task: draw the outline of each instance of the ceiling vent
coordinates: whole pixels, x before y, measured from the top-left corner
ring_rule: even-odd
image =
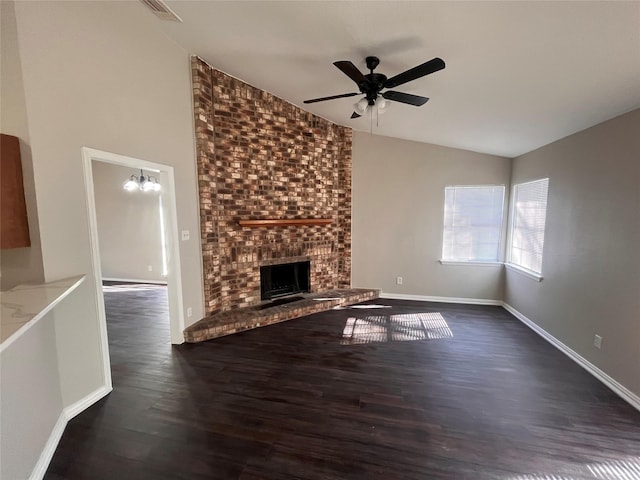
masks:
[[[181,18],[167,5],[161,0],[139,0],[144,4],[153,11],[154,14],[164,20],[168,20],[172,21],[183,22]]]

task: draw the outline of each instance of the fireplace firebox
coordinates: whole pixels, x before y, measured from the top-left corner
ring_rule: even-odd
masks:
[[[281,297],[303,293],[310,292],[310,261],[303,261],[301,262],[261,266],[260,271],[261,300],[269,300]]]

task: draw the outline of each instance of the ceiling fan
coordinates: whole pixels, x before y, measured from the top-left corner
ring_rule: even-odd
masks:
[[[378,98],[418,106],[424,105],[430,98],[389,90],[382,93],[382,89],[393,88],[435,72],[445,68],[445,62],[437,57],[422,64],[412,68],[390,78],[380,73],[374,73],[374,69],[379,65],[380,61],[378,57],[368,56],[365,64],[371,73],[363,74],[351,61],[337,61],[333,64],[355,82],[361,91],[312,99],[303,101],[307,104],[364,94],[366,96],[355,104],[355,111],[350,118],[357,118],[361,116],[369,109],[375,105],[382,109],[386,103]]]

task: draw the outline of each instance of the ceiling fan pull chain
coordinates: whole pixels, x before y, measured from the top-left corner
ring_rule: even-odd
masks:
[[[370,106],[369,110],[370,116],[370,135],[372,135],[373,119],[373,110]]]

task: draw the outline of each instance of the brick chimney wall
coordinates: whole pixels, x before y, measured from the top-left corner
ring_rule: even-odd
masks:
[[[352,133],[350,128],[339,126],[303,110],[283,100],[214,69],[197,57],[192,58],[192,71],[204,280],[205,310],[207,315],[260,303],[260,265],[306,260],[311,260],[311,290],[315,292],[350,287],[351,265],[351,183]],[[247,228],[239,225],[238,220],[279,219],[314,219],[329,218],[334,221],[331,225]]]

